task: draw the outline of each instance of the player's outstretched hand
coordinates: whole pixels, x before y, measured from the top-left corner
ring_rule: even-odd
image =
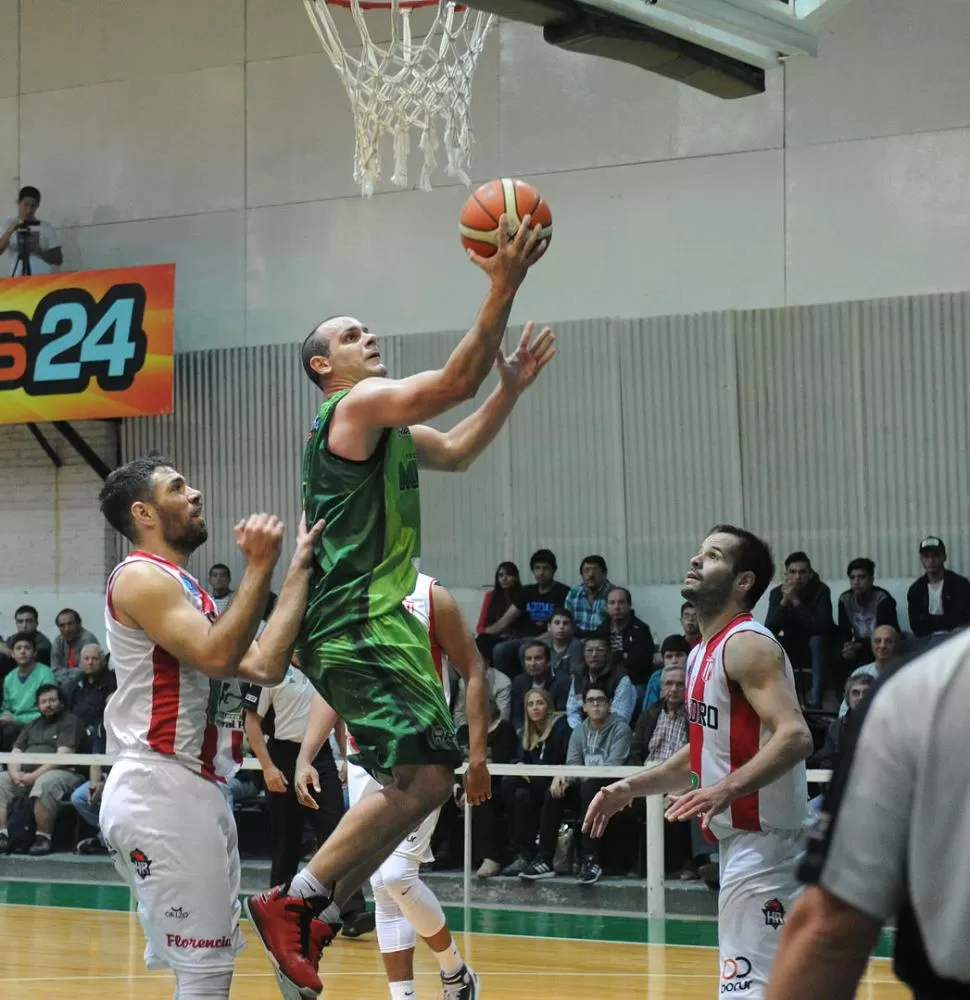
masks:
[[[464,790],[468,801],[473,807],[491,798],[491,780],[486,763],[482,761],[474,763],[470,763],[464,775]]]
[[[314,547],[325,526],[325,521],[321,519],[315,523],[311,529],[307,528],[305,512],[301,517],[300,525],[298,531],[296,548],[293,558],[293,565],[299,569],[310,569],[313,564],[313,555]]]
[[[633,797],[622,782],[617,782],[601,789],[592,800],[583,821],[582,832],[593,838],[598,838],[602,837],[612,816],[628,807],[632,801]]]
[[[236,543],[249,564],[261,569],[272,568],[280,557],[282,542],[285,526],[278,516],[263,513],[253,515],[237,523],[235,527]]]
[[[467,251],[471,260],[489,275],[493,283],[513,291],[517,289],[524,279],[528,271],[544,255],[549,242],[541,237],[542,225],[533,225],[531,216],[526,214],[514,236],[509,236],[509,220],[505,213],[500,217],[497,233],[498,246],[496,252],[490,257],[483,257],[473,251]]]
[[[500,351],[496,359],[496,367],[503,385],[509,391],[517,395],[529,387],[535,380],[542,369],[556,354],[555,337],[551,328],[545,327],[533,342],[531,339],[535,324],[530,320],[525,326],[518,345],[513,353],[507,356]]]
[[[294,789],[299,804],[307,808],[316,810],[320,807],[310,791],[311,786],[319,794],[321,790],[318,772],[311,764],[303,764],[298,761],[294,776]]]
[[[693,790],[679,797],[664,814],[667,821],[687,821],[696,817],[700,817],[702,829],[706,830],[709,826],[711,819],[730,805],[731,795],[722,787],[721,782],[708,787],[704,787]]]

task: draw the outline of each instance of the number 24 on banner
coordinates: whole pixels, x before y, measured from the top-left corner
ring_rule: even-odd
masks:
[[[101,390],[114,392],[128,389],[145,361],[148,340],[143,328],[146,294],[141,284],[114,285],[99,302],[84,289],[74,288],[52,291],[39,304],[31,319],[19,312],[0,312],[0,390],[21,388],[31,396],[79,393],[87,389],[90,379],[96,378]]]

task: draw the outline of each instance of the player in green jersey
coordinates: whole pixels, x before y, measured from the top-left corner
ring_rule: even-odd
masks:
[[[326,396],[311,430],[303,461],[303,501],[310,523],[325,517],[327,528],[315,552],[316,564],[299,648],[303,670],[346,724],[359,748],[361,762],[386,783],[383,791],[359,801],[292,884],[275,888],[247,903],[251,920],[275,967],[284,996],[310,998],[323,989],[316,969],[321,947],[329,941],[342,902],[382,863],[404,836],[449,797],[460,755],[425,629],[401,605],[415,585],[420,547],[418,468],[464,471],[500,431],[517,400],[555,353],[553,333],[547,327],[533,341],[530,322],[513,354],[506,356],[499,350],[515,295],[531,267],[547,248],[527,215],[514,237],[506,236],[507,219],[501,219],[498,251],[488,259],[470,255],[492,283],[475,323],[441,368],[398,380],[388,379],[376,338],[363,323],[349,316],[332,317],[315,328],[303,345],[303,369]],[[423,424],[474,396],[494,365],[500,383],[480,408],[445,434]],[[483,728],[470,757],[465,794],[473,805],[490,795]],[[445,993],[455,1000],[475,1000],[478,984],[461,968]],[[467,683],[467,702],[485,717],[487,690],[482,670]]]

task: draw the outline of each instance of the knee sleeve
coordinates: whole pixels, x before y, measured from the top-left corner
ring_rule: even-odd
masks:
[[[375,901],[376,931],[380,952],[384,954],[414,949],[416,943],[417,935],[413,927],[402,913],[397,903],[385,886],[378,871],[370,879]]]
[[[393,853],[378,870],[385,890],[417,933],[424,938],[434,936],[445,924],[445,917],[439,902],[431,890],[419,879],[419,865],[416,860]]]
[[[231,970],[225,971],[203,972],[189,972],[181,970],[176,970],[176,1000],[228,1000],[230,993],[231,983],[233,974]]]

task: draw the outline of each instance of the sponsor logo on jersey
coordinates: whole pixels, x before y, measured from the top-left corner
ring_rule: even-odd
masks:
[[[720,991],[720,995],[727,995],[746,992],[751,988],[752,984],[750,977],[752,970],[752,963],[744,956],[738,956],[734,958],[726,958],[722,964]]]
[[[136,848],[131,851],[129,855],[129,859],[138,877],[143,880],[147,879],[151,874],[151,866],[153,862],[144,852]]]
[[[762,906],[762,912],[764,916],[766,925],[777,929],[783,927],[785,922],[785,909],[781,901],[777,898],[771,898]]]
[[[167,944],[169,948],[190,949],[215,949],[230,948],[232,943],[230,937],[226,936],[211,938],[184,937],[177,934],[167,934]]]
[[[165,913],[166,918],[180,921],[188,918],[189,914],[183,907],[176,905],[166,910]]]
[[[719,727],[719,714],[717,706],[713,705],[691,698],[689,705],[689,722],[696,725],[716,731]]]

